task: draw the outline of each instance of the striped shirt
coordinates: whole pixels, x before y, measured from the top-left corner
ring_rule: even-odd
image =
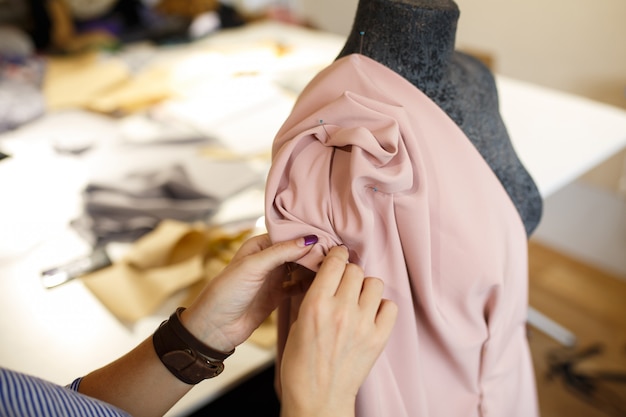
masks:
[[[58,416],[69,417],[130,417],[129,414],[109,404],[82,394],[77,391],[80,379],[76,380],[66,387],[61,386],[39,378],[0,367],[0,417],[54,417]]]

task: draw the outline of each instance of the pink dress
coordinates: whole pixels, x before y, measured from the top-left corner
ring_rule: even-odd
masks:
[[[349,248],[351,261],[360,265],[368,276],[381,277],[385,282],[385,297],[396,301],[400,313],[389,342],[357,396],[357,417],[468,417],[472,416],[529,417],[538,415],[533,369],[525,333],[527,305],[527,239],[521,219],[501,183],[465,135],[441,109],[409,82],[383,65],[357,53],[340,59],[321,72],[302,92],[292,112],[276,136],[273,148],[273,161],[266,187],[266,225],[273,242],[311,234],[319,236],[319,244],[299,263],[315,271],[328,248],[342,243]],[[279,357],[289,323],[293,320],[301,299],[294,298],[279,310]]]

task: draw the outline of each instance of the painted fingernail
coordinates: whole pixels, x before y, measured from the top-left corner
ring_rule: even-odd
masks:
[[[308,235],[304,237],[304,245],[306,246],[310,246],[318,242],[318,237],[315,235]]]

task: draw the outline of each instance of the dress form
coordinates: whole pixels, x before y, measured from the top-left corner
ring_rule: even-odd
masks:
[[[461,129],[473,144],[494,172],[509,195],[520,215],[528,236],[532,233],[538,224],[542,214],[542,200],[536,185],[516,154],[499,111],[497,91],[494,78],[490,70],[475,58],[454,50],[459,9],[453,0],[360,0],[358,5],[352,30],[339,57],[357,53],[367,56],[381,63],[405,78],[433,100]]]

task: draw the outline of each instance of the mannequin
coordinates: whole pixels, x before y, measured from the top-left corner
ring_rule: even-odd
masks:
[[[528,282],[527,238],[539,222],[542,201],[534,183],[518,159],[499,114],[495,80],[489,70],[477,60],[454,51],[455,32],[460,10],[452,0],[360,0],[352,33],[336,61],[309,82],[274,141],[272,164],[266,186],[266,225],[271,238],[278,242],[293,235],[313,232],[320,238],[314,249],[291,269],[291,280],[306,285],[330,246],[341,244],[350,249],[350,257],[370,275],[381,277],[400,312],[389,343],[356,396],[356,415],[361,417],[534,416],[538,416],[534,374],[526,334]],[[302,300],[292,296],[280,306],[278,316],[278,363],[284,341]],[[280,374],[276,383],[280,393]]]
[[[352,31],[338,57],[358,53],[370,57],[402,76],[431,98],[461,129],[470,140],[491,168],[509,195],[521,217],[528,237],[538,225],[542,212],[542,200],[535,183],[518,158],[512,145],[499,111],[497,93],[494,78],[488,69],[476,59],[454,50],[457,23],[460,13],[457,5],[451,0],[359,0]]]
[[[351,259],[369,275],[380,277],[387,284],[388,296],[399,306],[399,317],[389,342],[355,398],[357,417],[538,416],[535,382],[526,331],[528,299],[527,238],[539,221],[542,201],[534,183],[516,156],[499,113],[494,76],[477,60],[454,51],[455,31],[460,10],[452,0],[360,0],[352,33],[336,61],[316,76],[305,88],[274,140],[272,165],[266,184],[266,226],[272,240],[282,241],[296,234],[314,233],[320,238],[314,249],[291,269],[291,280],[305,286],[323,255],[334,245],[346,245]],[[280,305],[278,316],[278,364],[284,342],[302,301],[293,296]],[[276,383],[280,393],[280,374]]]

